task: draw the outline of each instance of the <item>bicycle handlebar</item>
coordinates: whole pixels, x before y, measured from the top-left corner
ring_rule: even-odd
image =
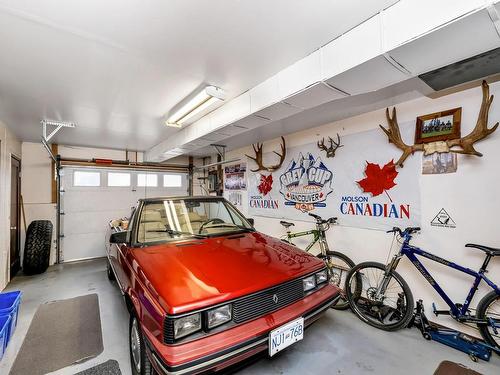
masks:
[[[412,234],[420,231],[422,229],[419,227],[408,227],[403,230],[400,229],[402,228],[397,227],[393,227],[393,229],[386,232],[389,233],[398,233],[402,236],[405,234]]]
[[[317,222],[321,224],[332,224],[336,223],[337,219],[337,217],[332,217],[325,220],[323,219],[318,215],[312,213],[308,213],[308,215],[316,219]]]

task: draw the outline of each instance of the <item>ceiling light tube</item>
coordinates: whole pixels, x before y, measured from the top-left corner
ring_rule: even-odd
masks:
[[[212,106],[221,102],[224,100],[225,95],[223,90],[214,86],[207,86],[169,117],[166,122],[166,126],[180,127],[191,119],[208,109]]]

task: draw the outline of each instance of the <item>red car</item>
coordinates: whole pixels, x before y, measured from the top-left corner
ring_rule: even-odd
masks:
[[[258,232],[253,227],[251,219],[247,219],[225,199],[218,197],[179,197],[141,200],[124,227],[115,227],[110,231],[108,253],[108,276],[116,279],[124,296],[130,315],[130,347],[132,372],[137,375],[152,374],[191,374],[222,369],[266,350],[271,356],[303,338],[305,328],[314,321],[339,298],[339,290],[328,283],[328,277],[324,263],[319,259],[293,246]]]

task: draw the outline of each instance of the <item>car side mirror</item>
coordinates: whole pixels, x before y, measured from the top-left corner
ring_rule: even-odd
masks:
[[[125,231],[121,231],[123,232],[116,232],[111,234],[110,239],[110,243],[115,244],[125,243],[127,240],[127,232]]]
[[[255,220],[252,218],[246,218],[247,221],[253,226],[254,226]]]

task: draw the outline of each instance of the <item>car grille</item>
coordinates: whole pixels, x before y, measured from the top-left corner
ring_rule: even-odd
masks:
[[[302,279],[297,279],[273,288],[249,296],[236,301],[233,304],[233,319],[235,323],[241,323],[277,310],[294,302],[304,297],[303,284]]]
[[[305,294],[303,288],[303,278],[299,278],[266,290],[262,291],[237,299],[232,302],[233,312],[233,322],[239,324],[270,313],[280,309],[297,301],[304,298]],[[168,344],[172,344],[176,341],[174,338],[174,329],[173,318],[167,317],[164,322],[163,330],[164,342]],[[205,328],[203,332],[209,332]]]

